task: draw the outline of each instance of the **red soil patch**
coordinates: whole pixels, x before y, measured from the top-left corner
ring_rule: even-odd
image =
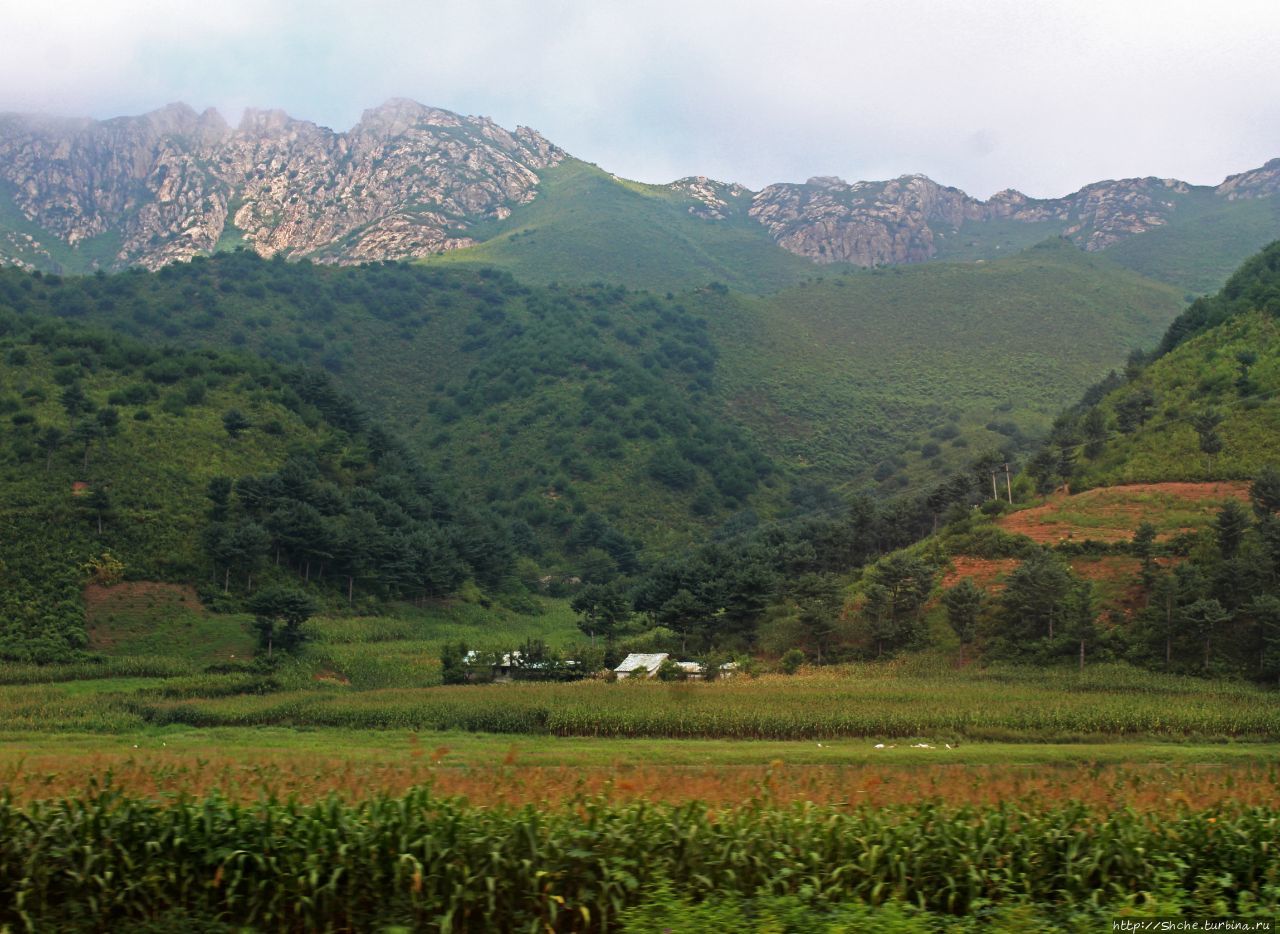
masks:
[[[1112,542],[1130,540],[1136,527],[1142,522],[1160,518],[1159,503],[1124,502],[1123,497],[1155,494],[1191,502],[1238,500],[1248,502],[1248,483],[1225,482],[1191,483],[1177,482],[1127,485],[1099,488],[1075,495],[1053,494],[1042,505],[1012,513],[1001,518],[997,524],[1006,532],[1024,535],[1040,544],[1056,544],[1066,540]],[[1084,528],[1071,526],[1056,515],[1065,507],[1073,511],[1087,510],[1092,514],[1115,522],[1104,526]],[[1161,538],[1177,533],[1167,532]]]
[[[943,588],[950,588],[964,578],[972,578],[975,585],[990,593],[1000,592],[1004,584],[995,582],[996,578],[1005,576],[1021,563],[1020,559],[1012,558],[986,559],[968,556],[957,556],[952,559],[952,569],[943,577],[942,584]]]
[[[175,584],[141,581],[120,583],[110,586],[91,584],[86,586],[83,593],[90,647],[96,649],[109,648],[116,640],[112,625],[115,619],[130,619],[167,612],[204,613],[204,609],[193,587]]]

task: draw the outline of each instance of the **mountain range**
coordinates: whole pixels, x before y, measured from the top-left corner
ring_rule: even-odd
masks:
[[[1280,232],[1275,194],[1280,187],[1280,158],[1209,187],[1158,177],[1102,181],[1060,198],[1038,199],[1007,189],[984,201],[920,175],[850,183],[829,176],[769,185],[756,193],[738,184],[691,176],[664,186],[630,183],[580,162],[530,128],[506,130],[489,120],[395,99],[367,111],[350,131],[337,132],[277,111],[249,110],[234,128],[217,113],[174,104],[146,114],[100,121],[14,114],[0,115],[0,261],[52,271],[79,272],[139,265],[151,268],[242,244],[261,254],[343,263],[456,255],[503,266],[537,265],[544,253],[528,242],[539,234],[557,245],[598,238],[598,224],[638,241],[618,257],[588,255],[573,268],[578,275],[653,287],[684,286],[716,279],[760,293],[813,274],[813,264],[896,265],[939,259],[991,259],[1058,235],[1091,252],[1107,251],[1136,270],[1200,294],[1217,287],[1240,261]],[[686,253],[666,283],[632,269],[657,237]],[[1137,244],[1154,237],[1158,251]]]
[[[1081,632],[1077,648],[1155,656],[1158,628],[1132,593],[1138,556],[1115,553],[1131,530],[1103,524],[1132,506],[1156,517],[1166,558],[1189,556],[1209,588],[1182,572],[1186,607],[1243,606],[1223,582],[1264,576],[1253,537],[1240,560],[1187,539],[1268,465],[1275,447],[1280,244],[1256,251],[1280,232],[1280,162],[1205,187],[1151,178],[1098,183],[1059,200],[1002,192],[984,202],[920,176],[851,184],[829,177],[753,190],[697,176],[658,186],[627,181],[573,157],[538,134],[399,100],[370,111],[345,134],[271,112],[249,111],[238,126],[182,106],[106,122],[0,116],[0,655],[29,662],[74,658],[88,642],[86,603],[122,575],[216,608],[241,608],[259,585],[284,582],[363,613],[446,595],[536,613],[535,595],[630,587],[635,608],[682,635],[697,616],[725,621],[717,637],[746,647],[756,635],[768,652],[807,640],[785,621],[795,575],[843,573],[896,547],[884,568],[918,559],[988,588],[987,603],[1042,539],[1059,547],[1058,583],[1097,578],[1111,633]],[[1242,670],[1257,656],[1256,621],[1242,610],[1230,662]],[[1211,652],[1165,637],[1164,658],[1207,669]],[[1008,503],[981,503],[1003,468]],[[1136,482],[1183,487],[1117,492],[1106,486]],[[1046,494],[1038,512],[1002,514]],[[1098,487],[1090,499],[1052,491]]]

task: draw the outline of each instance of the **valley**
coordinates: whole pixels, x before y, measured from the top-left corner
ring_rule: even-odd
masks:
[[[342,133],[275,111],[249,111],[238,125],[182,105],[108,121],[0,115],[0,928],[83,930],[660,930],[863,930],[1082,930],[1114,917],[1273,916],[1280,645],[1280,258],[1277,161],[1206,187],[1155,177],[1099,182],[1057,199],[1004,191],[982,200],[919,175],[853,184],[828,176],[752,189],[699,176],[642,185],[576,158],[538,133],[394,98]],[[661,657],[651,678],[617,674],[630,654]]]

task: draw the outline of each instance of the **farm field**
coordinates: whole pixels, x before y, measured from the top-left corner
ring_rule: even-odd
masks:
[[[480,806],[421,787],[399,796],[315,802],[268,799],[243,806],[218,795],[159,802],[105,788],[78,797],[25,804],[0,799],[0,920],[34,929],[108,929],[128,922],[138,930],[336,930],[422,930],[689,931],[721,929],[708,914],[747,930],[1089,930],[1111,916],[1273,916],[1278,902],[1276,852],[1258,844],[1274,838],[1280,816],[1273,804],[1219,803],[1197,808],[1183,802],[1157,811],[1028,800],[973,807],[928,800],[886,805],[783,804],[761,795],[729,807],[616,802],[582,793],[566,807]],[[780,910],[793,920],[784,925],[768,922]]]
[[[677,804],[700,801],[721,806],[757,799],[788,805],[805,801],[836,806],[907,804],[930,800],[951,805],[1083,801],[1092,805],[1155,810],[1273,802],[1280,768],[1280,743],[1171,743],[1007,744],[873,743],[869,738],[828,742],[618,739],[571,737],[515,737],[468,733],[218,728],[204,730],[171,728],[122,734],[0,735],[0,784],[19,802],[77,794],[98,784],[146,798],[217,794],[242,802],[273,797],[315,801],[335,793],[348,801],[424,787],[477,804],[565,806],[589,796],[612,802],[650,801]]]
[[[103,661],[63,666],[0,665],[0,904],[0,927],[46,929],[231,930],[406,930],[709,931],[1079,931],[1125,916],[1275,913],[1280,868],[1262,842],[1277,834],[1280,720],[1273,693],[1247,683],[1155,674],[1116,664],[1050,669],[1004,665],[958,667],[945,653],[703,683],[601,682],[440,686],[441,643],[513,644],[540,631],[565,647],[580,638],[562,604],[548,600],[536,616],[462,601],[387,616],[314,619],[302,655],[269,671],[251,664],[245,618],[199,612],[183,592],[143,586],[92,596],[91,631]],[[143,854],[147,840],[162,841],[164,861]],[[158,612],[173,622],[168,630],[147,623]]]
[[[395,609],[382,616],[313,618],[302,653],[273,667],[255,663],[248,616],[206,613],[185,589],[135,582],[87,592],[90,646],[101,660],[60,666],[0,665],[0,895],[27,913],[0,912],[0,928],[107,929],[127,924],[140,930],[368,930],[747,931],[1074,931],[1100,929],[1112,916],[1272,916],[1280,899],[1280,869],[1267,842],[1279,833],[1280,715],[1274,692],[1247,682],[1160,674],[1116,663],[1055,667],[962,664],[946,647],[886,662],[837,665],[709,683],[581,682],[442,686],[439,654],[446,641],[503,651],[533,637],[566,648],[583,641],[565,602],[541,599],[523,612],[464,599]],[[1082,541],[1112,521],[1153,521],[1165,536],[1203,527],[1236,485],[1189,489],[1099,490],[1001,518]],[[1138,559],[1086,550],[1068,562],[1109,601],[1122,601]],[[942,584],[970,576],[993,592],[1019,559],[953,554]],[[137,846],[182,837],[153,869]],[[94,896],[72,899],[64,887],[80,873]],[[92,871],[67,861],[83,853]]]
[[[898,738],[935,742],[974,741],[1073,742],[1123,738],[1271,740],[1280,736],[1280,712],[1270,691],[1244,683],[1160,675],[1112,664],[1091,666],[1084,671],[1006,667],[957,670],[940,661],[934,671],[870,664],[835,666],[796,676],[770,675],[721,683],[518,683],[483,686],[357,688],[322,671],[299,667],[269,676],[246,672],[0,685],[0,715],[10,731],[128,732],[149,726],[338,728],[380,730],[457,730],[502,734],[619,737],[762,739]]]

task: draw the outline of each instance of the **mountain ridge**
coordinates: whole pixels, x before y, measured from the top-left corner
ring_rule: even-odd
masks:
[[[342,263],[421,258],[471,247],[499,235],[502,222],[543,194],[545,172],[572,157],[527,126],[508,131],[486,117],[465,116],[398,97],[369,110],[347,131],[336,131],[278,110],[248,109],[234,128],[214,108],[199,112],[178,102],[144,114],[98,120],[0,113],[0,261],[57,272],[145,266],[151,268],[242,244],[265,256],[282,255]],[[1280,191],[1280,158],[1228,177],[1216,187],[1153,177],[1098,181],[1059,198],[1034,198],[1009,188],[983,200],[919,174],[850,183],[833,176],[816,176],[803,183],[779,182],[754,192],[738,184],[693,175],[650,190],[651,196],[675,198],[683,212],[710,225],[759,225],[778,248],[818,264],[895,265],[939,259],[990,259],[1057,234],[1090,252],[1107,250],[1149,233],[1195,223],[1204,213],[1270,197]],[[1274,216],[1257,221],[1268,239],[1280,233]]]
[[[235,130],[213,109],[200,114],[184,104],[172,104],[142,116],[93,121],[0,115],[0,180],[21,220],[36,228],[0,237],[0,249],[12,263],[40,268],[59,267],[58,254],[105,237],[110,243],[97,267],[158,266],[243,242],[266,257],[280,253],[357,261],[414,257],[470,244],[466,228],[479,219],[505,216],[511,205],[531,197],[537,170],[557,163],[565,154],[530,129],[504,130],[486,118],[467,117],[396,98],[368,111],[350,131],[339,133],[275,110],[248,110]]]

